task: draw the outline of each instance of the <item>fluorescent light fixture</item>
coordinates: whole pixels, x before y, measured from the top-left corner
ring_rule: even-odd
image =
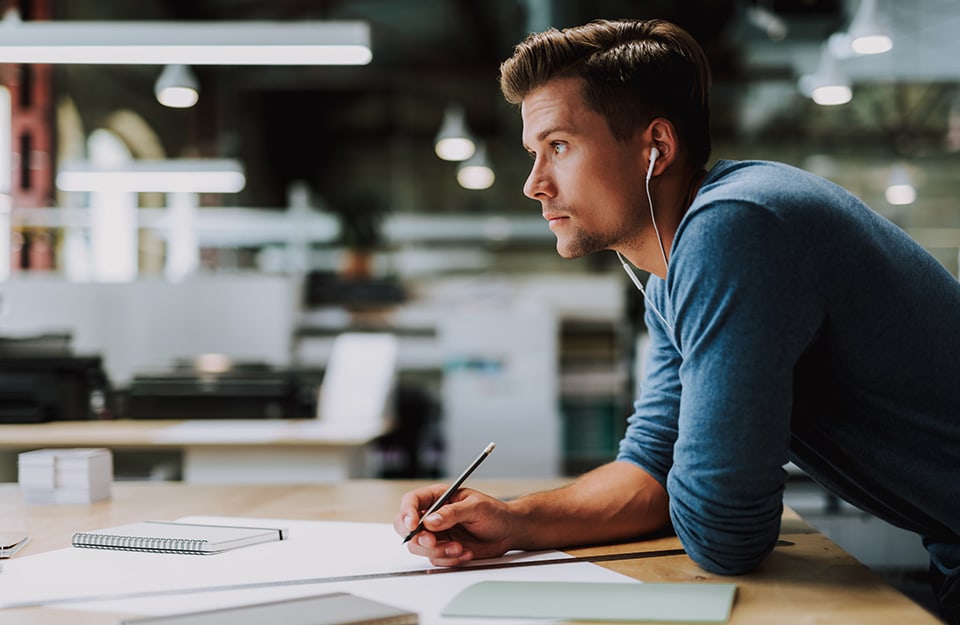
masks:
[[[472,190],[481,190],[489,188],[495,182],[495,174],[487,159],[485,145],[481,143],[477,147],[472,157],[460,164],[457,170],[457,179],[459,184],[464,188]]]
[[[893,42],[887,30],[880,21],[875,0],[861,0],[858,8],[851,22],[848,32],[851,47],[854,52],[861,55],[879,54],[892,50]]]
[[[442,125],[435,139],[435,151],[440,158],[450,161],[463,161],[470,158],[476,150],[476,146],[466,126],[465,115],[462,107],[457,104],[451,104],[446,108]]]
[[[898,164],[893,167],[885,193],[885,197],[888,202],[893,205],[908,205],[914,203],[917,197],[917,193],[913,183],[912,178],[906,166]]]
[[[256,22],[194,21],[171,22],[75,21],[23,21],[9,13],[0,26],[0,63],[184,65],[364,65],[372,60],[369,23],[361,21]]]
[[[155,192],[234,193],[242,190],[245,185],[245,177],[242,165],[234,159],[176,159],[172,160],[143,160],[133,161],[120,168],[97,166],[86,161],[68,162],[60,167],[56,177],[56,186],[63,191],[88,192],[109,191],[140,192]]]
[[[188,108],[193,106],[197,103],[199,95],[199,88],[197,80],[189,66],[183,65],[167,65],[159,76],[155,86],[155,93],[158,101],[165,106],[173,108]]]

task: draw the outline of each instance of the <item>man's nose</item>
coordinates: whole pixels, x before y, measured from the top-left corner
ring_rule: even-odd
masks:
[[[523,189],[523,194],[532,199],[538,200],[551,197],[552,191],[552,186],[549,182],[549,180],[542,168],[535,164],[532,169],[525,182]]]

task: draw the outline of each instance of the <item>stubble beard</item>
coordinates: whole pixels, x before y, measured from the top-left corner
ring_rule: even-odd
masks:
[[[609,245],[606,238],[578,229],[572,238],[570,237],[565,240],[558,237],[557,242],[557,251],[560,256],[566,259],[573,259],[585,256],[598,251],[609,249]]]
[[[558,253],[562,258],[569,259],[579,258],[597,252],[615,249],[620,241],[624,240],[626,232],[608,233],[604,234],[586,231],[581,228],[576,227],[571,237],[562,238],[558,236],[556,247]]]

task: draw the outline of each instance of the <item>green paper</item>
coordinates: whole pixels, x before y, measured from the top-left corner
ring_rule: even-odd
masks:
[[[729,619],[736,588],[734,584],[688,583],[644,583],[484,581],[468,587],[455,596],[442,612],[443,616],[531,618],[606,621],[649,621],[687,623],[724,623]]]

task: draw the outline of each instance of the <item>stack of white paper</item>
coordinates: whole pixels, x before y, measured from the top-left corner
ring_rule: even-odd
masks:
[[[18,454],[19,483],[27,503],[59,504],[64,503],[89,503],[110,498],[113,476],[112,455],[108,449],[96,448],[92,449],[44,449]]]
[[[419,613],[420,625],[537,625],[544,622],[527,619],[477,619],[470,621],[440,616],[443,608],[453,596],[474,583],[487,580],[512,580],[640,583],[594,563],[580,561],[558,552],[513,552],[501,558],[476,562],[479,568],[468,566],[452,569],[431,566],[425,559],[410,553],[389,523],[359,523],[286,519],[191,516],[175,520],[180,523],[289,528],[289,538],[203,556],[71,547],[8,559],[0,578],[0,621],[4,621],[4,609],[43,605],[58,609],[131,615],[164,615],[212,610],[338,592],[345,592]],[[79,613],[74,621],[85,620]],[[505,568],[485,568],[503,564]],[[269,622],[286,625],[283,620]]]

